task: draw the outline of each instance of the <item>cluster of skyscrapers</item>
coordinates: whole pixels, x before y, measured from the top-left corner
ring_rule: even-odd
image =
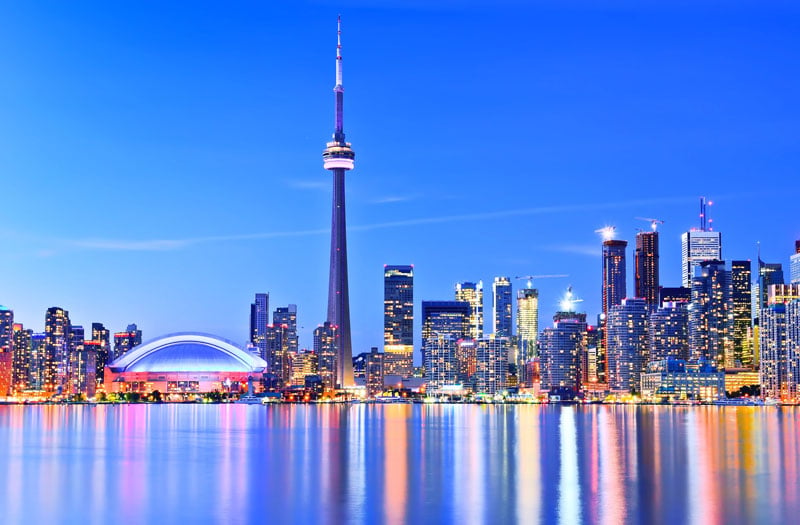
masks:
[[[18,398],[47,398],[53,395],[79,395],[85,397],[93,397],[97,387],[103,383],[105,366],[142,342],[142,333],[135,324],[128,325],[125,331],[114,333],[112,347],[112,333],[101,323],[91,323],[91,334],[86,334],[84,326],[72,324],[67,310],[59,307],[47,308],[44,332],[36,332],[15,321],[13,310],[0,305],[0,396],[12,395]]]

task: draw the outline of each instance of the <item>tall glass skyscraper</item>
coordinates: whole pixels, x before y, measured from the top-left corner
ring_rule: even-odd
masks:
[[[622,300],[626,297],[626,254],[627,240],[612,240],[603,241],[602,262],[603,277],[602,282],[602,289],[603,313],[607,314],[611,307],[621,304]]]
[[[46,311],[45,328],[46,340],[44,366],[43,389],[48,392],[54,392],[65,386],[68,380],[68,341],[70,329],[70,321],[68,311],[58,307],[51,307]]]
[[[555,389],[568,389],[576,391],[580,390],[581,368],[581,356],[584,351],[586,336],[587,326],[585,313],[566,312],[558,312],[554,317],[554,325],[543,330],[541,336],[541,352],[540,363],[541,385],[542,391],[551,391]]]
[[[250,341],[263,359],[267,352],[266,347],[266,340],[267,326],[270,324],[269,319],[269,293],[256,293],[254,302],[250,305]]]
[[[338,346],[338,331],[337,327],[329,322],[325,322],[314,330],[313,339],[313,347],[318,359],[318,373],[325,388],[334,388],[336,384],[337,361],[339,357]]]
[[[733,311],[731,273],[723,261],[703,261],[695,270],[695,276],[692,281],[691,294],[691,302],[689,306],[689,323],[690,355],[692,359],[706,359],[721,367],[734,367],[733,340]]]
[[[287,331],[286,336],[286,342],[289,353],[297,353],[299,349],[299,342],[297,328],[297,306],[294,304],[290,304],[286,307],[277,307],[273,313],[273,325],[286,326]]]
[[[672,303],[668,302],[650,313],[648,335],[648,361],[660,361],[671,357],[676,359],[687,360],[689,356],[688,313],[687,303],[683,302]]]
[[[607,319],[607,342],[608,382],[610,391],[623,392],[636,391],[641,393],[640,375],[644,370],[648,357],[648,319],[649,307],[647,301],[641,298],[627,298],[619,305],[612,307],[609,311]]]
[[[538,350],[537,346],[538,336],[539,293],[537,289],[531,288],[524,288],[517,291],[517,327],[519,354],[519,358],[523,363],[538,356]]]
[[[635,297],[644,298],[651,310],[658,306],[660,281],[659,276],[659,235],[657,231],[644,231],[638,233],[636,237],[635,266]]]
[[[751,260],[737,260],[731,262],[732,307],[733,311],[733,356],[734,366],[751,367],[755,365],[752,337]]]
[[[795,252],[790,258],[790,282],[793,284],[800,284],[800,240],[795,241]]]
[[[470,304],[462,301],[422,301],[422,334],[423,364],[427,370],[430,365],[430,357],[424,351],[428,346],[428,340],[443,337],[450,337],[457,341],[466,337],[469,338],[468,332],[470,327],[469,322],[471,310]]]
[[[384,265],[384,352],[383,365],[384,373],[388,375],[395,374],[410,378],[413,374],[413,304],[414,300],[413,291],[413,280],[414,274],[412,265]]]
[[[11,392],[13,380],[13,367],[14,321],[14,314],[12,310],[4,306],[0,306],[0,396],[6,396]]]
[[[500,337],[513,337],[513,322],[512,305],[513,301],[512,288],[510,277],[500,277],[495,277],[493,283],[493,332]]]
[[[465,282],[457,283],[455,289],[455,300],[468,303],[470,308],[468,337],[476,340],[483,336],[484,330],[483,285],[482,280],[476,283],[472,282]]]
[[[695,269],[699,266],[701,262],[713,260],[722,260],[721,237],[721,233],[716,231],[708,231],[692,230],[682,234],[682,287],[690,288]]]

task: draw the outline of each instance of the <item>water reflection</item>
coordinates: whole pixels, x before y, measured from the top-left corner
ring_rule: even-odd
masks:
[[[148,406],[0,407],[0,506],[4,522],[146,522],[249,523],[260,521],[303,523],[591,523],[789,523],[800,514],[800,420],[797,409],[746,407],[641,407],[611,406],[574,407],[506,406],[191,406]]]

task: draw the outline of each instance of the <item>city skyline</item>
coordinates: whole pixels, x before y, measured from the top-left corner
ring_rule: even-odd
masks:
[[[102,321],[113,333],[135,321],[149,338],[186,329],[216,333],[243,344],[248,338],[247,309],[255,292],[269,292],[275,305],[297,304],[301,347],[312,347],[311,331],[325,320],[325,264],[329,182],[318,166],[319,139],[329,132],[330,11],[321,8],[307,19],[290,10],[277,14],[308,41],[299,53],[309,63],[293,67],[290,57],[271,60],[285,28],[253,33],[264,39],[251,58],[269,55],[274,71],[258,59],[250,70],[237,61],[239,74],[294,109],[277,114],[273,126],[285,134],[278,147],[267,131],[248,136],[230,127],[243,121],[251,133],[258,128],[240,112],[248,109],[264,117],[266,98],[231,82],[214,85],[246,100],[209,105],[206,122],[224,121],[227,136],[192,133],[181,119],[194,113],[188,104],[155,119],[170,125],[160,134],[127,112],[134,92],[94,90],[81,79],[70,77],[63,92],[51,92],[38,82],[34,65],[50,73],[55,66],[45,56],[50,39],[30,48],[30,67],[13,50],[6,77],[17,79],[1,89],[17,110],[8,108],[0,126],[3,171],[13,177],[19,195],[30,195],[39,206],[13,198],[6,208],[4,237],[10,248],[0,270],[16,278],[5,286],[0,299],[26,327],[41,333],[46,309],[55,305],[69,311],[76,326]],[[555,151],[571,142],[598,165],[592,167],[552,154],[532,165],[514,150],[535,136],[533,152],[541,157],[555,140],[503,114],[498,88],[522,72],[511,67],[515,50],[507,38],[494,46],[508,52],[499,65],[482,52],[472,55],[477,65],[504,76],[488,99],[497,116],[455,104],[467,94],[455,91],[444,120],[474,117],[488,133],[487,142],[506,156],[494,162],[499,188],[486,188],[486,171],[454,159],[465,151],[459,133],[445,133],[436,149],[421,148],[419,168],[407,176],[410,184],[397,187],[396,159],[387,146],[401,144],[411,124],[430,123],[436,111],[430,100],[456,84],[435,79],[429,63],[400,61],[428,91],[413,85],[387,105],[390,68],[376,61],[376,53],[391,51],[384,42],[408,29],[432,28],[438,17],[428,11],[401,23],[384,14],[355,9],[344,16],[348,25],[349,131],[359,145],[360,166],[350,185],[352,274],[360,277],[351,283],[354,355],[380,345],[383,338],[382,265],[415,264],[415,309],[424,301],[451,300],[455,282],[490,282],[497,276],[564,272],[569,279],[540,282],[540,324],[545,327],[567,283],[572,284],[591,320],[599,310],[598,270],[601,244],[592,231],[608,223],[618,226],[617,237],[628,241],[628,294],[632,294],[632,248],[638,216],[659,217],[661,285],[680,286],[680,235],[695,224],[698,195],[713,197],[715,226],[723,235],[725,261],[756,259],[756,241],[761,241],[763,260],[782,263],[786,271],[799,230],[790,210],[770,207],[768,191],[749,192],[748,184],[765,164],[788,192],[799,189],[788,174],[796,151],[775,136],[782,127],[759,127],[761,140],[750,154],[729,151],[742,138],[721,129],[727,120],[709,111],[717,127],[686,127],[678,120],[654,123],[652,138],[669,131],[717,132],[717,143],[696,147],[678,140],[671,143],[697,165],[665,162],[666,148],[642,141],[627,145],[639,168],[597,152],[604,142],[599,121],[571,113],[572,125],[555,134],[563,140]],[[523,76],[542,95],[534,105],[512,88],[508,96],[527,113],[553,125],[558,105],[574,101],[599,111],[606,92],[554,99],[542,77]],[[764,87],[737,77],[742,94],[697,92],[692,104],[680,101],[686,90],[661,101],[686,117],[702,102],[719,102],[717,109],[758,97]],[[468,39],[427,49],[424,30],[422,39],[411,43],[411,53],[453,57],[442,66],[451,77],[478,88],[482,82],[460,76],[458,50],[470,48]],[[122,55],[152,82],[168,73],[169,59],[144,69],[147,46]],[[611,98],[618,117],[632,126],[617,146],[622,148],[641,124],[622,94]],[[467,9],[459,11],[453,34],[466,37],[484,15]],[[297,90],[274,87],[270,75],[293,71],[310,84]],[[714,40],[694,65],[716,64],[712,73],[734,75],[737,71],[718,61]],[[579,76],[553,67],[554,51],[537,48],[537,56],[552,67],[546,73],[571,85]],[[94,71],[107,86],[129,81],[130,71],[111,67]],[[151,85],[139,107],[156,114],[159,97],[178,93]],[[85,97],[88,91],[100,97],[79,115],[68,111],[69,94]],[[547,14],[572,29],[596,20],[589,14],[567,21],[568,9]],[[90,66],[78,60],[79,41],[67,38],[63,51],[67,64]],[[34,146],[72,131],[62,144],[46,143],[44,157],[32,163]],[[134,35],[98,35],[108,44],[140,43]],[[694,184],[676,191],[672,179],[679,164],[681,177],[698,177]],[[611,174],[619,178],[606,200],[594,194]],[[555,48],[579,63],[583,42]],[[481,28],[490,33],[509,21],[492,14]],[[171,150],[158,152],[141,134],[149,130]],[[564,138],[583,124],[594,124],[593,136]],[[627,77],[654,88],[655,70]],[[780,61],[755,53],[774,50],[765,36],[751,58]],[[653,25],[658,10],[628,7]],[[190,163],[188,154],[201,148],[210,166]],[[122,159],[143,153],[150,161],[130,168]],[[225,64],[212,61],[209,68],[186,66],[202,77]],[[281,166],[261,183],[256,175],[271,162]],[[647,40],[652,51],[666,50],[669,38]],[[783,84],[769,95],[780,100],[794,91]],[[753,21],[756,27],[784,28],[779,20]],[[454,256],[469,241],[475,246],[467,259]],[[77,195],[91,196],[94,207],[77,207]],[[451,172],[465,175],[475,188],[456,183]],[[646,55],[627,50],[621,56],[646,62]],[[229,161],[242,177],[223,177]],[[48,110],[58,115],[50,129],[43,124]],[[419,362],[419,324],[415,326],[415,362]],[[191,93],[196,103],[212,92],[201,89]],[[656,71],[671,62],[663,57],[650,64]],[[531,177],[540,185],[531,184],[531,201],[522,180]],[[539,39],[518,33],[522,47]],[[192,57],[213,56],[202,44]],[[182,176],[154,165],[160,158]],[[242,50],[232,45],[220,51],[226,57]],[[605,87],[618,85],[610,76],[600,75]],[[43,106],[40,114],[24,115],[36,104]],[[375,111],[383,115],[387,126],[376,125]],[[241,12],[224,29],[245,21]],[[212,22],[196,14],[198,28]],[[792,110],[781,108],[781,117],[792,119]],[[377,27],[389,32],[387,39],[376,36]],[[758,109],[744,103],[737,114]],[[562,186],[563,177],[572,177],[575,184]],[[25,86],[37,88],[32,95],[22,94]],[[133,16],[133,25],[151,23]],[[609,21],[594,31],[610,31]],[[277,47],[291,57],[295,49]],[[113,17],[112,10],[94,15]],[[739,213],[747,204],[753,213]]]

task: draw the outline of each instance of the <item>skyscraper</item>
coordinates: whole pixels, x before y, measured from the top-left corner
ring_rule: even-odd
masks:
[[[790,282],[793,284],[800,284],[800,240],[795,241],[795,253],[790,256]]]
[[[755,365],[752,338],[752,311],[751,288],[751,262],[747,260],[731,261],[731,275],[733,319],[733,356],[734,366],[751,367]]]
[[[519,358],[522,362],[526,362],[538,356],[538,351],[537,345],[539,329],[538,316],[539,312],[538,299],[538,290],[533,288],[524,288],[517,291],[517,329],[519,352]]]
[[[13,380],[13,369],[14,315],[12,310],[4,306],[0,306],[0,396],[5,396],[11,393]]]
[[[269,318],[269,293],[256,293],[254,302],[250,306],[250,341],[257,350],[258,354],[264,359],[266,354],[266,337],[267,327],[270,323]]]
[[[800,285],[771,285],[769,292],[770,297],[769,304],[761,311],[760,338],[760,348],[761,360],[759,370],[759,375],[762,396],[790,401],[800,400]]]
[[[48,392],[54,392],[66,385],[68,378],[68,341],[70,329],[70,323],[68,311],[58,307],[51,307],[46,311],[45,328],[46,338],[42,389]]]
[[[31,336],[31,350],[29,364],[29,390],[51,392],[53,391],[53,385],[52,381],[55,376],[54,365],[51,359],[48,358],[48,333],[33,333]]]
[[[457,355],[457,350],[458,340],[451,335],[444,334],[442,335],[433,335],[425,339],[425,345],[423,349],[423,355],[425,355],[425,369],[428,388],[433,393],[445,385],[451,385],[457,382],[459,374],[459,369]]]
[[[262,357],[268,364],[268,371],[282,381],[283,385],[289,385],[291,382],[291,366],[289,346],[289,329],[288,325],[268,325],[265,336],[266,354]]]
[[[768,294],[769,286],[775,284],[784,284],[784,277],[782,265],[779,263],[765,263],[759,256],[758,261],[758,273],[756,283],[752,288],[753,300],[753,310],[754,319],[757,324],[762,309],[767,307],[768,303]]]
[[[482,280],[476,283],[472,282],[465,282],[457,283],[455,287],[455,301],[468,303],[470,307],[468,337],[472,339],[477,339],[483,336],[484,330],[484,312],[483,305],[484,297]]]
[[[712,260],[722,260],[721,241],[721,233],[714,231],[704,231],[692,230],[682,234],[682,269],[681,273],[682,277],[682,287],[691,288],[691,283],[695,270],[702,262]]]
[[[733,311],[731,277],[730,272],[723,261],[703,261],[696,267],[691,289],[692,299],[689,305],[689,325],[690,357],[695,360],[706,359],[721,367],[733,367]]]
[[[451,337],[456,341],[468,337],[471,308],[469,303],[461,301],[422,301],[422,334],[423,364],[426,370],[433,365],[428,361],[432,358],[427,354],[428,340],[444,337]]]
[[[141,344],[142,342],[142,331],[138,329],[137,324],[129,324],[124,332],[118,332],[114,334],[114,359],[118,359],[133,348]]]
[[[644,370],[644,366],[647,361],[648,355],[647,345],[648,341],[648,304],[646,300],[641,298],[625,298],[622,303],[610,308],[607,319],[607,357],[608,367],[607,371],[609,389],[617,392],[641,391],[640,384],[640,375]]]
[[[299,349],[299,341],[297,329],[297,306],[294,304],[290,304],[286,307],[277,307],[273,313],[273,325],[287,326],[286,340],[287,348],[290,353],[297,353]]]
[[[324,168],[333,172],[333,194],[331,248],[328,305],[328,322],[338,328],[336,384],[342,387],[353,385],[352,354],[347,256],[345,195],[345,172],[354,168],[354,154],[350,143],[346,142],[343,126],[343,95],[341,41],[341,18],[338,19],[335,96],[335,130],[332,141],[328,143],[323,155]]]
[[[569,389],[577,392],[580,388],[581,371],[580,364],[585,342],[587,326],[585,313],[567,312],[558,312],[554,317],[554,325],[543,330],[541,336],[541,354],[540,359],[541,387],[542,391],[552,391],[558,389]]]
[[[384,265],[384,348],[383,367],[385,374],[390,375],[394,374],[409,377],[413,375],[413,265]]]
[[[602,289],[603,313],[607,314],[611,307],[621,304],[622,300],[626,297],[626,253],[627,241],[610,239],[603,242],[602,259],[602,268],[603,272]]]
[[[318,372],[323,384],[327,388],[334,388],[336,385],[336,373],[339,368],[337,362],[341,353],[337,350],[338,336],[338,332],[337,327],[329,322],[325,322],[314,330],[313,339],[313,343],[314,351],[317,355],[318,365]]]
[[[509,338],[499,336],[495,333],[476,340],[476,355],[475,390],[479,393],[495,394],[506,388],[506,378],[508,371],[508,360]]]
[[[31,343],[32,330],[25,330],[22,324],[15,323],[13,328],[14,332],[14,353],[12,375],[12,388],[17,392],[21,392],[30,388],[30,380],[32,361],[33,361],[31,353],[32,350]]]
[[[660,361],[671,357],[685,361],[689,355],[688,316],[688,304],[684,302],[672,303],[668,302],[650,313],[648,332],[648,361]]]
[[[512,284],[509,277],[504,277],[495,277],[493,283],[493,332],[500,337],[513,337],[512,303],[513,301],[512,288]]]
[[[111,357],[110,331],[101,323],[92,323],[92,337],[91,341],[95,343],[94,347],[96,354],[96,372],[95,376],[99,386],[104,381],[104,367],[109,364]]]
[[[649,308],[653,309],[658,306],[660,281],[659,278],[659,235],[657,231],[642,231],[637,234],[636,239],[635,264],[635,297],[644,298],[647,302]]]

